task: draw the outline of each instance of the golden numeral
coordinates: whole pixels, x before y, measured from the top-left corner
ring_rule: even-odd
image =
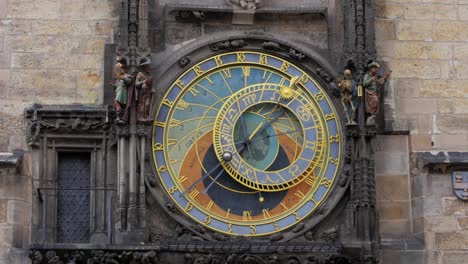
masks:
[[[300,83],[303,84],[307,83],[308,79],[308,76],[304,74],[304,75],[301,76],[299,80]]]
[[[211,200],[206,208],[207,210],[211,211],[212,206],[213,208],[214,202],[212,201]]]
[[[284,203],[280,203],[280,204],[282,207],[283,208],[283,212],[289,210],[289,209]]]
[[[176,86],[177,85],[183,89],[185,88],[185,86],[181,80],[179,80],[176,82]]]
[[[320,92],[316,94],[315,93],[314,97],[317,101],[321,101],[324,100],[324,96],[322,92]]]
[[[206,216],[204,220],[205,223],[208,224],[211,222],[211,217],[210,216]]]
[[[306,141],[305,144],[305,148],[315,149],[316,143],[315,141]]]
[[[178,178],[178,182],[181,183],[185,182],[188,178],[185,176],[181,176]]]
[[[329,140],[330,144],[332,142],[339,142],[339,135],[334,135],[336,136],[330,136]]]
[[[264,65],[268,64],[268,59],[266,55],[260,55],[259,63],[264,64]]]
[[[165,123],[163,122],[155,121],[154,123],[154,127],[155,126],[165,127]]]
[[[241,52],[240,52],[238,53],[237,54],[237,61],[240,62],[245,62],[245,53]]]
[[[291,65],[287,62],[283,62],[283,63],[280,69],[282,72],[287,72],[290,66]]]
[[[161,143],[157,143],[153,145],[153,151],[162,151],[163,149],[163,145]]]
[[[200,95],[200,91],[198,91],[195,87],[192,87],[189,91],[194,97],[198,95],[199,93]]]
[[[221,60],[221,56],[216,56],[214,59],[217,65],[217,66],[221,66],[223,63],[222,58]]]
[[[232,76],[230,70],[231,69],[223,69],[221,72],[225,79],[226,78],[231,78]]]
[[[230,213],[231,209],[229,207],[228,210],[227,210],[225,218],[229,218]]]
[[[271,216],[268,209],[264,209],[262,210],[264,218],[270,218]]]
[[[305,195],[302,191],[298,190],[293,194],[296,196],[300,198],[300,199],[304,199],[305,197]]]
[[[172,107],[173,103],[174,102],[169,101],[169,99],[165,99],[163,102],[163,104],[169,107]]]
[[[189,194],[189,196],[193,199],[194,199],[201,193],[197,190],[199,189],[193,189]]]
[[[184,110],[188,108],[189,106],[190,105],[186,102],[182,100],[180,100],[176,106],[177,109]]]
[[[178,162],[180,160],[170,160],[170,163],[173,164]]]
[[[338,160],[334,158],[330,157],[329,160],[330,163],[336,165],[338,164]]]
[[[331,181],[325,178],[323,179],[322,179],[320,184],[326,187],[327,188],[329,188],[331,184]]]
[[[198,64],[197,66],[196,66],[193,68],[195,72],[197,75],[198,76],[203,74],[204,72]]]
[[[232,223],[231,223],[229,224],[228,225],[228,233],[232,233]]]
[[[300,216],[299,218],[297,211],[292,213],[296,218],[296,220],[300,220],[301,218]]]
[[[316,183],[317,179],[317,177],[315,176],[310,175],[309,177],[306,177],[305,181],[304,179],[305,183],[306,183],[311,186],[312,186]]]
[[[251,68],[248,66],[244,67],[242,67],[242,72],[244,77],[248,77],[250,76],[250,72]]]
[[[168,190],[170,194],[176,193],[174,192],[177,191],[177,188],[178,187],[174,186],[172,187]]]
[[[177,140],[175,139],[168,139],[167,141],[169,146],[177,143]]]
[[[257,234],[256,233],[256,226],[254,225],[250,225],[250,233],[253,235]]]
[[[243,211],[243,221],[245,221],[252,220],[251,215],[252,212],[250,211]]]
[[[279,225],[276,223],[273,224],[273,225],[275,229],[275,230],[279,230]]]
[[[328,121],[329,120],[335,119],[335,115],[332,113],[333,114],[328,114],[324,116],[324,119]]]
[[[169,125],[169,127],[176,127],[180,125],[181,125],[182,122],[179,120],[175,119],[171,119]]]
[[[193,205],[191,203],[187,203],[187,206],[183,209],[187,212],[188,212],[192,210],[193,209]]]
[[[166,172],[167,170],[168,169],[164,166],[160,166],[162,167],[159,167],[158,171],[161,172]]]

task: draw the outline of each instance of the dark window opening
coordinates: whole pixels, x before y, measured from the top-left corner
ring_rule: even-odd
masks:
[[[71,153],[61,152],[58,156],[57,197],[57,243],[88,243],[90,236],[90,180],[91,166],[90,153]]]

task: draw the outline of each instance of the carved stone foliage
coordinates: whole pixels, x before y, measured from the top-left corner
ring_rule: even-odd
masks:
[[[26,133],[27,142],[30,147],[37,147],[39,143],[39,137],[46,132],[61,133],[61,134],[70,133],[81,134],[85,133],[107,131],[112,125],[114,112],[105,107],[99,108],[80,106],[65,106],[61,107],[34,105],[25,110],[25,116],[27,124]]]
[[[233,6],[244,9],[249,10],[254,10],[261,7],[262,1],[260,0],[226,0],[226,2],[228,5]]]
[[[118,252],[116,251],[94,250],[89,251],[67,250],[56,251],[54,250],[45,251],[45,259],[43,256],[44,251],[32,250],[29,255],[30,258],[33,264],[141,264],[157,264],[161,263],[159,259],[159,253],[153,250],[147,251],[122,251]]]

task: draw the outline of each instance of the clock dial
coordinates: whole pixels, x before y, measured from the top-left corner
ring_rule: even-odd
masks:
[[[164,189],[181,211],[197,222],[213,230],[231,235],[254,236],[267,235],[287,229],[312,214],[328,195],[334,183],[342,157],[341,127],[333,105],[323,89],[305,72],[291,63],[275,56],[256,52],[244,51],[220,54],[202,61],[181,74],[165,93],[155,117],[153,133],[153,154],[155,167]]]

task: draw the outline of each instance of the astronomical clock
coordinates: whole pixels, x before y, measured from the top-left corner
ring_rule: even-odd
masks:
[[[326,83],[319,81],[317,75],[293,60],[267,51],[242,49],[238,50],[228,50],[204,57],[187,67],[173,78],[160,99],[160,103],[154,113],[154,123],[152,137],[152,155],[154,167],[163,196],[179,213],[184,222],[224,236],[267,237],[274,235],[296,232],[305,226],[311,226],[323,217],[323,205],[334,191],[343,166],[344,154],[343,124]]]

